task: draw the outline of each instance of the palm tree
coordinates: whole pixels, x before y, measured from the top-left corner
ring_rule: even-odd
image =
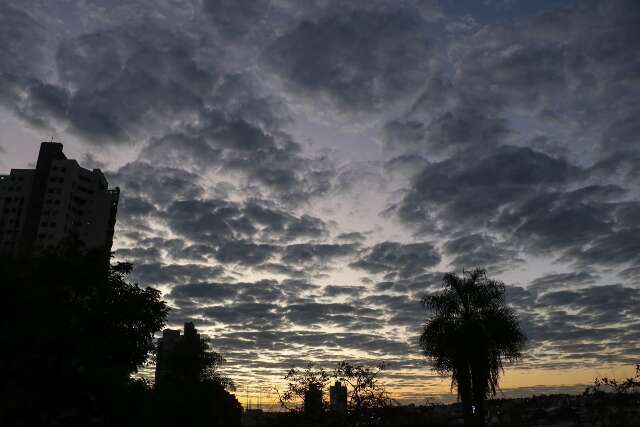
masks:
[[[476,269],[471,271],[463,271],[462,277],[452,273],[446,273],[442,280],[443,288],[441,292],[426,296],[423,300],[425,307],[433,315],[427,320],[420,338],[420,344],[425,356],[429,358],[435,370],[441,374],[451,375],[452,381],[451,387],[457,386],[458,396],[462,403],[465,425],[484,426],[484,402],[489,394],[495,395],[504,361],[514,361],[520,358],[527,337],[520,330],[517,317],[513,310],[505,304],[504,292],[505,288],[504,283],[494,280],[488,279],[484,270]]]

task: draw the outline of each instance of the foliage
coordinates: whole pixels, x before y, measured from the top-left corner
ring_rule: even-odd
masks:
[[[324,390],[330,379],[330,374],[322,368],[317,368],[313,363],[309,363],[305,369],[301,369],[291,368],[284,378],[287,382],[287,388],[282,395],[278,393],[281,406],[287,410],[296,411],[301,411],[303,407],[301,403],[305,400],[305,395],[311,390]]]
[[[290,369],[284,379],[288,381],[286,391],[279,397],[282,407],[300,415],[306,416],[294,422],[298,425],[332,425],[336,422],[342,426],[345,422],[349,425],[376,425],[380,420],[380,411],[392,407],[392,400],[379,380],[380,375],[385,368],[384,363],[374,367],[352,364],[346,361],[341,361],[334,370],[329,372],[310,363],[305,369]],[[347,417],[341,421],[338,417],[318,417],[318,414],[309,414],[306,410],[302,413],[303,406],[300,404],[310,392],[318,391],[325,392],[331,379],[339,381],[347,387]],[[327,402],[323,401],[322,413],[327,410]],[[323,420],[320,424],[319,418]],[[329,394],[324,392],[324,396]]]
[[[333,375],[337,380],[347,385],[348,393],[348,408],[351,413],[361,413],[371,409],[384,408],[392,405],[392,400],[389,396],[384,387],[379,381],[379,376],[386,368],[385,364],[381,363],[374,368],[361,365],[353,365],[345,361],[340,362]]]
[[[220,368],[224,361],[221,355],[210,348],[208,340],[197,334],[194,327],[188,334],[185,326],[185,334],[179,340],[163,350],[159,349],[157,357],[158,368],[162,365],[162,376],[157,376],[154,393],[155,418],[153,424],[157,426],[176,426],[174,425],[231,427],[240,425],[242,408],[237,399],[226,390],[234,385],[230,379],[221,374]]]
[[[594,381],[594,386],[587,387],[585,391],[585,395],[592,394],[599,394],[604,393],[608,390],[612,391],[613,393],[621,395],[631,393],[640,393],[640,364],[637,364],[635,370],[635,377],[630,377],[620,381],[614,378],[603,377],[601,378],[596,377]]]
[[[218,385],[226,389],[233,389],[234,385],[231,379],[221,374],[220,369],[225,360],[219,353],[211,349],[207,339],[201,338],[194,342],[190,342],[187,340],[182,340],[173,347],[170,352],[163,354],[163,363],[171,374],[167,381],[169,382],[168,387],[188,387],[195,383],[202,383],[206,382]]]
[[[457,386],[459,399],[462,401],[466,424],[484,425],[484,402],[489,394],[495,395],[504,361],[514,361],[520,358],[526,338],[519,328],[517,316],[511,308],[506,305],[504,297],[505,287],[503,283],[495,280],[488,279],[483,269],[462,272],[462,277],[449,273],[444,276],[442,282],[444,288],[441,292],[425,296],[423,303],[432,316],[427,320],[420,338],[420,344],[424,353],[438,373],[451,375],[452,387]]]
[[[202,348],[200,362],[201,370],[200,377],[202,382],[211,382],[219,385],[226,389],[234,391],[235,389],[235,384],[230,378],[222,374],[220,370],[225,361],[221,354],[209,348],[209,344],[204,338],[201,342]]]
[[[181,387],[167,387],[155,390],[154,399],[154,413],[152,418],[153,422],[148,424],[158,427],[190,426],[225,427],[239,427],[241,422],[242,408],[236,397],[227,391],[219,384],[212,381],[204,380]]]
[[[50,252],[37,257],[18,260],[6,257],[0,258],[0,274],[5,304],[0,315],[0,326],[4,350],[0,354],[0,376],[4,379],[0,389],[0,425],[28,424],[45,425],[112,425],[128,406],[121,398],[143,394],[146,386],[130,378],[154,350],[154,333],[162,328],[168,309],[157,290],[141,288],[127,280],[131,264],[110,265],[103,253],[80,254],[71,249],[65,252]],[[121,426],[136,422],[132,412],[127,412],[126,421],[118,420]]]

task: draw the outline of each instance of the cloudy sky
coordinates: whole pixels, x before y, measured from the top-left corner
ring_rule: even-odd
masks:
[[[640,5],[637,1],[411,0],[3,0],[0,4],[0,173],[34,164],[40,140],[64,141],[66,155],[107,173],[110,184],[122,188],[115,247],[117,258],[134,262],[136,281],[161,289],[173,308],[170,326],[192,318],[228,360],[226,372],[241,385],[276,384],[290,366],[315,361],[330,367],[337,360],[388,362],[386,381],[396,398],[407,401],[448,392],[448,381],[437,377],[420,355],[416,340],[425,317],[420,297],[438,288],[443,272],[482,266],[508,284],[507,301],[514,306],[530,339],[523,361],[508,368],[502,387],[522,393],[570,389],[599,375],[624,375],[639,360],[640,310]]]

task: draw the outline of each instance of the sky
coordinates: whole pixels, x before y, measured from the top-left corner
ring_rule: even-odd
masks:
[[[529,341],[521,361],[507,366],[502,385],[505,395],[581,390],[598,375],[624,377],[639,360],[640,312],[640,3],[636,1],[412,0],[2,0],[0,12],[0,173],[34,165],[40,141],[53,139],[65,143],[65,153],[87,167],[103,169],[111,185],[122,188],[114,247],[116,259],[134,262],[133,276],[141,285],[157,287],[173,308],[167,323],[173,328],[191,319],[227,360],[225,371],[256,403],[256,389],[280,385],[288,368],[312,362],[330,368],[340,360],[389,366],[383,380],[398,401],[415,402],[450,397],[448,380],[437,375],[421,355],[417,340],[427,316],[420,299],[440,288],[443,273],[479,267],[507,284],[506,301],[515,309]]]

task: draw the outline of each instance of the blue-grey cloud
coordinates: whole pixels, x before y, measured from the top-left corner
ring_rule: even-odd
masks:
[[[351,264],[353,267],[360,268],[370,273],[396,273],[403,277],[416,275],[422,273],[427,269],[436,265],[440,262],[440,256],[433,244],[427,242],[403,244],[404,243],[386,241],[378,244],[367,250],[359,260]]]
[[[0,6],[0,119],[26,126],[2,138],[2,167],[10,167],[26,135],[36,132],[58,135],[82,165],[105,169],[110,184],[121,186],[115,257],[135,262],[134,280],[162,288],[173,307],[170,325],[193,319],[202,330],[216,331],[215,344],[229,356],[231,372],[242,377],[277,379],[290,364],[352,352],[392,360],[399,368],[394,385],[433,380],[427,368],[423,377],[415,339],[427,315],[419,299],[440,287],[443,271],[483,266],[493,275],[514,273],[521,283],[507,285],[507,302],[515,307],[532,343],[520,368],[551,368],[632,363],[640,339],[638,289],[640,277],[640,161],[638,115],[640,9],[634,0],[615,0],[594,7],[516,2],[504,7],[443,2],[373,0],[337,1],[113,0],[106,9],[99,0],[4,1]]]
[[[359,112],[382,109],[388,103],[396,101],[412,94],[415,88],[429,75],[431,68],[430,62],[435,53],[435,40],[426,32],[418,15],[405,10],[375,11],[355,10],[301,22],[296,28],[278,38],[265,55],[266,61],[274,71],[286,79],[285,83],[302,94],[328,101],[345,111]]]

